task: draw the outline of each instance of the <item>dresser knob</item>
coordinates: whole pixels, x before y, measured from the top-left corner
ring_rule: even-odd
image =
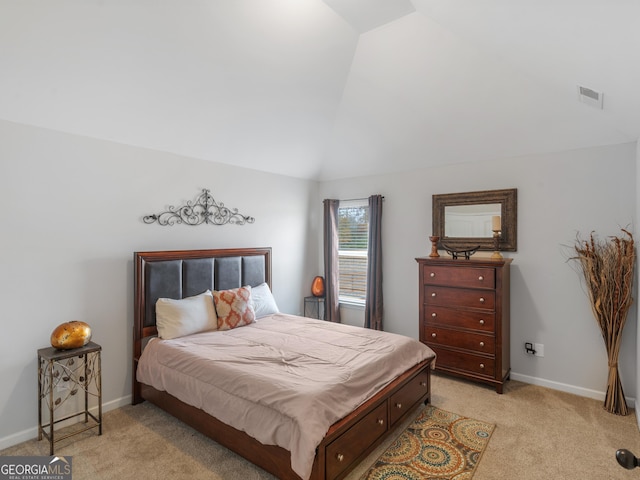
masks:
[[[485,367],[485,365],[481,363],[480,366],[481,369],[484,369]]]
[[[421,381],[420,384],[420,386],[425,387],[427,386],[427,382]]]
[[[435,273],[433,272],[431,272],[430,275],[430,277],[433,277],[431,278],[435,277]]]
[[[432,333],[431,336],[432,338],[436,338],[437,334],[436,333]]]
[[[436,297],[436,293],[434,291],[431,295],[431,297]]]
[[[479,276],[478,279],[479,281],[483,281],[484,279],[484,277],[483,276]]]
[[[434,319],[437,315],[436,313],[432,313],[431,315]]]
[[[484,347],[485,345],[485,343],[484,342],[480,342],[480,347]]]
[[[336,456],[336,459],[340,462],[342,462],[344,459],[344,455],[340,453],[339,452]]]
[[[400,409],[402,408],[402,404],[401,403],[397,403],[395,404],[396,408]]]
[[[485,323],[485,321],[481,319],[480,322],[479,320],[480,325],[484,325]]]
[[[484,303],[485,301],[486,300],[482,297],[479,299],[480,303]]]
[[[384,425],[384,419],[378,419],[377,421],[378,425],[382,425],[380,426]]]

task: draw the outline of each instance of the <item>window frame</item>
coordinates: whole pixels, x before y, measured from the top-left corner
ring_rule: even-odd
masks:
[[[341,276],[340,261],[340,257],[363,257],[366,259],[364,275],[364,297],[346,295],[341,292],[342,288],[342,282],[340,282],[340,286],[338,294],[338,298],[339,304],[360,307],[364,308],[366,301],[367,274],[369,261],[368,255],[369,229],[370,220],[369,217],[369,205],[367,199],[360,199],[356,200],[340,200],[338,208],[338,218],[340,218],[340,209],[355,208],[365,208],[367,217],[366,228],[366,235],[367,245],[365,249],[354,250],[350,249],[340,249],[340,241],[338,245],[338,275]],[[338,236],[340,239],[340,223],[338,220]]]

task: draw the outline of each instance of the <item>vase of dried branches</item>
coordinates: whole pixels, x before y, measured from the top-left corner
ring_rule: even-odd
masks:
[[[632,303],[632,290],[635,255],[633,236],[622,228],[624,235],[620,237],[613,236],[604,241],[597,240],[592,232],[588,240],[576,239],[575,251],[578,255],[572,259],[577,260],[584,278],[593,313],[600,328],[605,343],[608,359],[608,381],[604,407],[607,411],[619,415],[628,415],[628,409],[625,399],[618,368],[618,360],[623,330],[628,311]]]

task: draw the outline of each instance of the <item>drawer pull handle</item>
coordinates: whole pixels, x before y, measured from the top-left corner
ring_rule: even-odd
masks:
[[[395,404],[396,408],[400,409],[402,408],[402,404],[401,403],[397,403]]]
[[[434,291],[431,295],[431,297],[436,297],[436,293]]]
[[[382,425],[380,426],[384,425],[384,419],[378,419],[377,421],[378,425]]]
[[[485,365],[481,363],[480,366],[481,369],[484,369],[485,367]]]
[[[480,325],[484,325],[485,323],[485,321],[481,319],[480,322],[479,320]]]
[[[344,455],[340,453],[339,452],[336,456],[336,459],[340,462],[342,462],[344,459]]]
[[[485,343],[484,342],[480,342],[480,347],[484,347],[485,345]]]
[[[482,297],[479,299],[480,303],[484,303],[485,301],[486,300]]]
[[[423,381],[421,381],[420,384],[420,386],[425,387],[427,386],[427,383]]]
[[[437,334],[436,333],[432,333],[431,336],[432,338],[436,338],[437,336]]]
[[[479,276],[478,279],[479,281],[483,281],[484,279],[484,277],[483,276]]]
[[[433,272],[431,272],[430,275],[430,277],[433,277],[431,278],[435,277],[435,273]]]
[[[432,313],[431,315],[434,319],[437,315],[436,313]]]

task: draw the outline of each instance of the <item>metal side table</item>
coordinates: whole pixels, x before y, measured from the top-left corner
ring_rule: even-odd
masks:
[[[303,316],[305,317],[324,320],[326,319],[325,308],[325,297],[308,296],[304,298],[304,311]]]
[[[83,347],[67,350],[61,350],[51,347],[38,349],[38,441],[45,437],[50,443],[50,455],[54,455],[54,443],[93,428],[98,428],[98,434],[102,436],[102,403],[101,380],[101,346],[91,341]],[[69,398],[76,398],[77,393],[84,393],[84,410],[56,419],[54,414]],[[84,414],[84,426],[80,428],[69,427],[68,431],[58,437],[55,433],[54,425]],[[49,413],[48,423],[43,424],[43,416],[42,409],[43,399],[46,403]],[[90,400],[97,400],[97,405],[90,407]],[[97,407],[97,416],[89,410]]]

